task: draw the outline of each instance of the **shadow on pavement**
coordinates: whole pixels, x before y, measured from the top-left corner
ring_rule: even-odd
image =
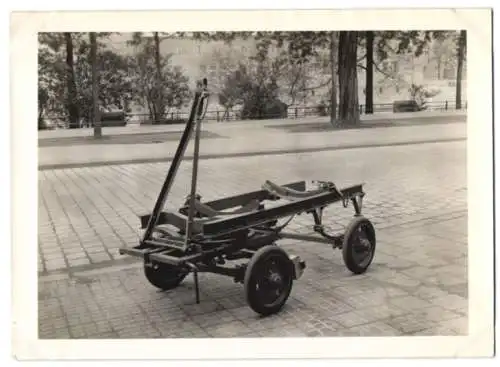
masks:
[[[281,124],[265,125],[266,128],[282,129],[289,133],[300,133],[325,131],[344,130],[357,130],[371,128],[394,127],[403,126],[436,125],[466,122],[467,118],[466,116],[433,116],[420,119],[414,118],[409,119],[385,120],[362,121],[360,125],[354,126],[333,126],[328,122],[324,122],[285,124]]]
[[[93,136],[77,137],[61,137],[55,138],[39,139],[38,144],[39,147],[71,146],[80,145],[91,145],[114,144],[152,144],[173,141],[177,141],[181,138],[182,132],[175,131],[173,132],[159,132],[149,133],[127,134],[105,135],[98,139],[94,138]],[[202,140],[203,139],[223,138],[224,137],[211,132],[205,131],[201,135]]]

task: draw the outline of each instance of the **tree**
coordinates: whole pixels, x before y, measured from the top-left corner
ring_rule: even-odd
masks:
[[[318,86],[310,83],[315,81],[311,76],[310,67],[311,61],[318,59],[319,50],[330,43],[330,32],[290,32],[275,31],[271,32],[197,32],[189,34],[181,33],[185,36],[204,41],[223,41],[230,44],[237,39],[252,39],[256,41],[256,53],[251,61],[260,63],[259,72],[260,78],[265,74],[264,69],[271,71],[268,75],[273,78],[271,85],[275,85],[281,98],[285,99],[288,106],[304,99],[309,93],[330,83],[334,79],[330,78],[325,82],[321,82]],[[274,54],[270,54],[270,48],[278,51]],[[229,101],[224,96],[224,101]]]
[[[146,55],[154,59],[154,65],[155,69],[153,73],[154,78],[149,78],[149,82],[153,84],[150,88],[147,88],[148,96],[148,107],[152,115],[153,122],[159,122],[163,117],[167,108],[166,101],[166,97],[163,93],[164,89],[162,85],[166,83],[165,74],[163,71],[164,64],[162,60],[160,46],[162,40],[173,38],[177,38],[181,33],[152,32],[152,37],[148,37],[144,36],[143,32],[134,32],[132,38],[129,42],[130,45],[136,46],[141,57]],[[143,72],[145,65],[143,59],[142,64]]]
[[[158,67],[157,62],[152,55],[155,51],[151,48],[145,48],[136,55],[128,59],[133,94],[135,102],[147,108],[151,119],[153,123],[161,123],[171,108],[179,108],[184,104],[189,95],[188,78],[184,76],[181,68],[172,66],[170,63],[171,55],[160,56],[160,79],[164,81],[158,84]],[[160,102],[158,96],[162,97]]]
[[[255,54],[245,61],[233,59],[229,68],[222,62],[225,74],[223,77],[224,85],[220,90],[220,102],[225,108],[224,117],[233,106],[243,101],[248,110],[250,94],[255,98],[252,109],[259,110],[259,114],[263,114],[263,106],[271,104],[279,105],[284,103],[286,107],[303,102],[308,94],[319,86],[311,86],[311,71],[308,63],[304,59],[311,55],[306,55],[308,46],[298,33],[304,33],[306,38],[315,32],[197,32],[189,36],[202,41],[222,41],[230,45],[237,39],[252,39],[256,41]],[[246,81],[238,82],[236,76],[250,75],[257,84]],[[217,52],[217,61],[222,57],[221,52]],[[245,97],[236,95],[245,91]],[[243,72],[242,66],[246,66]]]
[[[79,113],[77,101],[77,92],[75,80],[74,63],[73,43],[72,34],[69,32],[65,32],[64,35],[66,51],[66,55],[67,89],[66,103],[67,109],[69,116],[69,128],[75,128],[79,127]]]
[[[92,68],[92,101],[93,111],[94,133],[94,137],[99,138],[102,136],[102,132],[101,128],[99,108],[99,86],[98,82],[99,78],[99,71],[97,55],[97,45],[96,34],[93,32],[89,33],[90,43],[90,56]]]
[[[46,91],[40,91],[38,95],[48,94],[48,99],[43,109],[39,112],[43,114],[46,110],[52,110],[65,119],[70,117],[72,112],[74,116],[75,108],[71,105],[76,101],[70,98],[68,92],[72,88],[67,86],[72,80],[72,67],[73,59],[67,56],[72,53],[72,48],[71,35],[69,39],[64,33],[57,33],[43,32],[38,35],[39,46],[38,59],[38,88]],[[63,53],[65,48],[66,55]]]
[[[337,81],[340,70],[338,67],[338,32],[334,31],[306,32],[299,32],[275,32],[275,36],[278,40],[278,45],[285,44],[291,57],[292,61],[300,65],[310,65],[317,62],[322,59],[325,49],[328,53],[326,66],[323,72],[327,77],[320,82],[312,85],[309,83],[304,83],[302,87],[302,92],[314,91],[329,84],[330,121],[332,125],[337,123],[337,90],[338,88]]]
[[[46,128],[47,123],[45,115],[50,110],[61,116],[65,114],[65,105],[61,102],[65,92],[65,65],[64,61],[60,55],[55,54],[49,46],[41,40],[38,52],[38,129]],[[47,35],[39,34],[39,38],[43,38]],[[61,96],[61,98],[56,97]]]
[[[46,116],[50,113],[50,117],[60,117],[65,120],[69,119],[68,103],[66,103],[68,80],[65,46],[65,37],[63,33],[39,33],[38,68],[38,80],[39,96],[48,95],[48,99],[42,99],[44,106],[39,105],[39,113]],[[99,104],[104,109],[122,107],[123,103],[131,99],[130,81],[128,79],[128,66],[125,58],[106,48],[105,40],[109,33],[95,33],[96,56],[99,73],[98,81],[99,89]],[[76,106],[80,117],[89,122],[93,120],[92,63],[90,41],[87,33],[72,33],[74,86],[76,93],[76,98],[73,102]]]
[[[336,93],[337,87],[336,83],[337,57],[337,32],[315,32],[307,31],[283,32],[279,31],[277,32],[256,32],[255,37],[259,46],[264,50],[274,43],[275,46],[283,49],[282,57],[286,55],[287,60],[284,64],[288,69],[283,71],[283,75],[289,75],[290,77],[287,83],[280,81],[280,87],[288,83],[288,94],[292,101],[303,99],[310,93],[325,86],[330,85],[329,97],[330,101],[330,115],[332,124],[336,118]],[[314,78],[309,70],[311,65],[317,63],[323,64],[325,67],[323,71],[327,78],[319,82],[317,80],[317,70],[314,71]],[[329,56],[328,61],[324,64],[324,50],[329,50]]]
[[[244,54],[235,48],[228,47],[224,44],[221,45],[217,44],[213,50],[207,56],[207,58],[203,58],[200,65],[201,71],[204,77],[208,77],[210,81],[210,89],[212,94],[217,95],[219,104],[225,109],[222,117],[217,117],[222,120],[228,118],[229,112],[236,106],[243,103],[242,100],[241,90],[239,88],[242,82],[238,79],[242,77],[241,71],[244,67],[249,65],[249,61]]]
[[[374,55],[373,51],[374,37],[374,31],[366,31],[366,69],[365,102],[365,114],[373,114],[373,67],[374,61],[373,57]]]
[[[465,57],[466,51],[466,30],[461,30],[459,35],[457,55],[457,66],[456,89],[456,108],[457,110],[462,108],[461,100],[462,98],[462,79],[463,65]]]
[[[357,89],[357,67],[366,69],[366,103],[368,112],[373,112],[373,77],[374,71],[384,74],[386,79],[397,81],[400,77],[393,71],[384,70],[388,66],[383,64],[390,54],[409,54],[419,56],[428,45],[432,37],[439,35],[443,31],[378,31],[358,32],[354,38],[354,33],[343,33],[343,42],[336,42],[336,32],[278,32],[200,32],[195,35],[196,39],[233,41],[237,38],[254,38],[257,42],[257,53],[266,54],[271,44],[286,50],[286,59],[282,66],[293,67],[288,69],[288,74],[284,72],[281,74],[290,76],[288,82],[293,88],[287,89],[294,94],[302,93],[325,85],[312,86],[307,82],[294,83],[294,79],[300,82],[301,78],[291,77],[301,75],[293,71],[302,71],[302,67],[313,62],[321,57],[324,50],[329,50],[328,72],[330,88],[330,119],[332,123],[343,124],[352,124],[359,120],[359,112],[353,112],[359,110]],[[339,87],[340,102],[343,106],[340,115],[340,121],[336,121],[336,93]],[[286,80],[275,78],[280,90],[286,90]],[[358,58],[358,49],[366,48],[366,53]],[[366,59],[366,65],[359,63]],[[340,55],[345,59],[340,61]]]
[[[466,31],[457,32],[453,31],[446,31],[398,32],[398,39],[399,43],[397,53],[409,52],[413,52],[416,57],[420,56],[424,50],[428,49],[431,42],[435,40],[434,47],[435,55],[438,59],[438,63],[451,63],[452,61],[450,50],[456,45],[456,60],[457,64],[456,85],[456,108],[461,108],[461,87],[463,67],[466,51]]]
[[[103,40],[106,36],[98,33],[95,34],[96,81],[98,88],[98,93],[96,94],[99,111],[111,110],[115,109],[126,110],[126,106],[132,99],[132,90],[127,57],[117,54],[114,50],[105,48]],[[78,41],[78,54],[75,65],[75,76],[78,93],[78,104],[81,117],[89,124],[94,126],[97,116],[94,112],[93,73],[92,43],[89,36]]]
[[[386,62],[390,57],[395,55],[400,56],[407,55],[412,58],[421,56],[424,51],[428,50],[431,43],[434,45],[441,45],[445,44],[449,49],[449,43],[448,39],[450,32],[446,31],[367,31],[362,38],[360,44],[365,43],[366,55],[357,61],[366,57],[366,66],[358,63],[358,67],[362,68],[366,70],[366,83],[365,87],[366,99],[366,112],[369,114],[373,107],[373,88],[374,84],[373,80],[375,71],[384,75],[383,82],[389,81],[394,84],[399,88],[401,84],[410,85],[413,83],[404,82],[396,70],[389,68]]]
[[[318,57],[324,49],[329,50],[329,69],[330,79],[326,82],[330,84],[330,120],[332,124],[340,125],[347,124],[354,124],[359,122],[359,110],[357,90],[357,64],[360,60],[357,57],[357,49],[362,39],[355,32],[322,32],[274,32],[274,35],[279,41],[288,45],[289,53],[301,63],[309,63]],[[336,103],[337,99],[336,95],[337,87],[339,90],[339,98],[340,104],[337,118]],[[339,34],[337,43],[337,33]]]
[[[339,120],[342,125],[355,125],[359,123],[360,114],[358,98],[357,65],[358,31],[341,31],[339,38],[339,54],[338,58],[339,78]]]
[[[246,70],[246,66],[241,63],[235,71],[229,71],[222,83],[218,96],[219,96],[219,102],[225,109],[221,120],[228,118],[230,112],[235,106],[244,104],[247,89],[252,83],[251,79]]]

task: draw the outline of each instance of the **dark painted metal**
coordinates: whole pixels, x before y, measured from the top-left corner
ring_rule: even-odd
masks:
[[[266,190],[257,190],[259,191],[248,192],[250,193],[241,194],[203,203],[203,204],[208,206],[217,211],[231,209],[239,206],[243,206],[254,200],[263,201],[265,200],[274,201],[278,200],[279,198],[271,194]],[[295,190],[299,190],[304,191],[306,187],[305,185],[305,181],[300,181],[291,183],[282,186],[290,188]],[[187,215],[188,211],[188,206],[185,206],[179,210],[181,213]]]
[[[192,134],[196,118],[196,114],[203,91],[197,90],[195,93],[190,115],[184,131],[176,151],[169,170],[150,217],[143,236],[143,241],[150,239],[153,229],[157,224],[161,212],[163,208],[179,167],[181,161],[183,157]]]
[[[186,227],[185,248],[188,248],[192,235],[193,229],[193,221],[195,213],[195,205],[197,185],[198,173],[199,152],[201,129],[201,122],[203,111],[204,102],[205,98],[207,83],[206,79],[204,79],[204,86],[200,82],[199,88],[201,89],[201,93],[198,103],[196,107],[197,112],[196,121],[196,127],[194,147],[194,154],[192,164],[191,193],[190,191],[189,203],[188,216]]]
[[[309,211],[319,207],[328,205],[360,193],[362,192],[362,185],[357,185],[341,190],[342,197],[337,191],[328,192],[312,197],[290,202],[264,210],[250,213],[246,213],[228,218],[224,218],[206,222],[201,225],[204,236],[217,236],[227,234],[244,229],[260,225],[273,219],[277,219],[291,215]]]
[[[144,259],[145,264],[163,263],[171,265],[180,270],[193,273],[196,296],[196,302],[200,303],[198,272],[208,272],[233,277],[236,282],[243,282],[246,265],[222,266],[228,261],[251,258],[260,249],[284,238],[329,244],[334,248],[341,248],[344,234],[327,234],[322,223],[323,211],[327,206],[336,202],[341,202],[345,208],[351,200],[357,216],[361,215],[362,201],[364,195],[363,184],[355,185],[338,191],[333,183],[320,181],[320,193],[312,195],[307,194],[305,181],[294,182],[280,187],[274,184],[265,186],[260,190],[203,203],[196,193],[197,185],[201,123],[207,84],[205,78],[202,85],[195,93],[191,113],[155,205],[152,213],[140,216],[141,228],[145,230],[140,245],[133,248],[120,248],[119,253]],[[162,211],[195,126],[194,156],[190,194],[184,206],[177,213]],[[283,232],[289,221],[278,226],[278,219],[293,216],[302,213],[312,214],[314,221],[314,230],[319,236]],[[283,204],[265,208],[264,202],[281,200]],[[248,207],[253,202],[257,210],[242,211],[241,207]],[[203,205],[204,210],[197,210],[196,199]],[[154,232],[161,234],[152,238]],[[218,214],[225,210],[224,216]]]

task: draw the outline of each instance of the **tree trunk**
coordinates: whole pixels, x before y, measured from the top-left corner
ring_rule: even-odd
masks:
[[[74,70],[73,49],[72,34],[66,31],[64,34],[66,46],[66,72],[67,94],[66,107],[69,117],[69,128],[77,128],[79,125],[79,114],[77,102],[77,93]]]
[[[38,110],[38,130],[42,130],[43,129],[45,124],[44,125],[43,115],[44,109],[39,107]]]
[[[462,108],[461,99],[462,101],[462,87],[461,89],[462,80],[463,64],[465,52],[466,44],[466,30],[461,30],[458,43],[457,65],[456,88],[456,109],[458,110]]]
[[[374,31],[367,31],[366,34],[366,70],[365,103],[365,114],[373,114],[373,55]]]
[[[148,97],[150,96],[146,96],[146,101],[149,118],[149,120],[151,124],[155,124],[154,107],[153,108],[154,102]],[[147,91],[144,93],[148,93],[148,91]]]
[[[339,59],[338,57],[339,67],[339,120],[342,125],[358,125],[360,120],[359,111],[358,89],[357,74],[357,45],[358,31],[341,31],[339,38]]]
[[[160,45],[160,40],[158,32],[154,32],[154,42],[155,46],[154,50],[155,54],[155,62],[157,73],[156,94],[154,103],[155,105],[155,122],[160,123],[164,113],[165,105],[164,107],[163,95],[162,90],[163,86],[161,62]]]
[[[102,132],[100,116],[99,105],[99,93],[98,76],[97,53],[97,48],[96,33],[92,31],[89,35],[90,39],[90,54],[92,69],[92,101],[93,107],[92,111],[94,131],[94,137],[99,139],[102,135]]]
[[[335,125],[337,116],[337,74],[336,70],[337,66],[337,36],[336,32],[330,32],[330,56],[331,78],[331,82],[330,105],[330,121],[332,125]]]

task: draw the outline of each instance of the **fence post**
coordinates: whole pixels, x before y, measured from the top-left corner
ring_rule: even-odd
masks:
[[[446,99],[445,104],[445,110],[448,110],[448,102]]]
[[[217,117],[217,122],[221,121],[220,120],[219,114],[219,110],[216,111]]]
[[[363,113],[363,104],[360,104],[359,107],[360,115],[364,114]]]

